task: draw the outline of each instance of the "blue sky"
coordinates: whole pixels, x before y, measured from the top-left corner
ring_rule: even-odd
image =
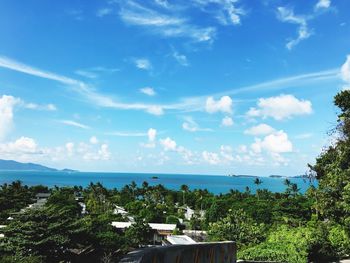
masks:
[[[59,168],[67,167],[84,171],[147,172],[215,174],[250,174],[263,175],[276,174],[293,175],[306,173],[307,167],[331,140],[326,133],[335,126],[337,109],[332,104],[334,94],[350,86],[350,2],[345,0],[286,1],[278,0],[158,0],[140,1],[136,0],[64,1],[30,0],[2,0],[0,6],[0,158],[35,162]]]

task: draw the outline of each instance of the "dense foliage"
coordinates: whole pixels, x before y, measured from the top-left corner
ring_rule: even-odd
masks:
[[[330,262],[350,255],[350,91],[344,91],[335,96],[335,103],[340,109],[337,125],[333,132],[334,142],[317,157],[315,165],[310,165],[310,175],[318,180],[318,188],[310,187],[306,194],[299,193],[298,186],[289,180],[285,180],[285,193],[273,193],[265,189],[258,189],[254,194],[247,188],[245,192],[231,190],[228,194],[215,195],[204,189],[191,190],[184,184],[178,191],[166,189],[163,185],[150,186],[146,181],[140,187],[134,182],[120,189],[107,189],[99,183],[91,184],[85,188],[79,187],[48,188],[43,186],[28,187],[16,182],[0,186],[0,223],[8,226],[2,230],[6,237],[0,240],[0,262],[115,262],[125,253],[136,248],[151,244],[150,239],[152,235],[148,222],[178,224],[179,229],[199,229],[208,231],[207,241],[232,240],[237,241],[239,258],[253,260],[265,260],[296,263],[307,262]],[[137,222],[123,232],[112,226],[111,221],[127,221],[131,218],[116,212],[116,206],[123,207]],[[50,197],[43,207],[23,209],[35,201],[36,193],[50,193]],[[186,219],[185,213],[190,207],[194,212],[191,219]],[[261,178],[253,182],[259,187]]]

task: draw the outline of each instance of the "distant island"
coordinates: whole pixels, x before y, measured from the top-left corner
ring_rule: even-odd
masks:
[[[268,177],[273,178],[283,178],[287,176],[279,175],[271,175]]]
[[[53,168],[47,167],[39,164],[31,163],[23,163],[12,160],[4,160],[0,159],[0,171],[32,171],[51,172],[59,171],[66,172],[77,172],[76,170],[66,169],[60,170]]]
[[[251,175],[240,175],[230,174],[227,176],[232,177],[245,177],[252,178],[256,178],[259,176]]]

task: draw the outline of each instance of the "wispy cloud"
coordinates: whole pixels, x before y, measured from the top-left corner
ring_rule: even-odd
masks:
[[[216,30],[212,27],[201,27],[190,23],[187,18],[180,17],[177,15],[161,13],[150,8],[144,6],[136,2],[132,1],[126,1],[122,3],[120,12],[119,13],[120,18],[127,24],[132,25],[146,27],[151,33],[158,34],[164,37],[181,37],[188,38],[192,39],[197,42],[211,42],[215,35]],[[163,1],[158,1],[158,5],[161,2],[166,3]]]
[[[304,15],[296,15],[293,9],[289,7],[277,7],[277,18],[283,22],[295,24],[299,26],[297,32],[297,37],[293,39],[288,40],[286,44],[286,48],[290,50],[292,49],[302,41],[309,38],[313,34],[313,30],[309,29],[308,22],[311,20],[324,13],[324,11],[330,9],[331,4],[331,0],[319,0],[310,14]]]
[[[53,104],[44,104],[28,103],[23,103],[24,107],[28,109],[36,110],[51,111],[56,111],[57,109],[55,105]]]
[[[236,6],[238,0],[195,0],[195,3],[205,8],[205,7],[209,6],[208,10],[205,11],[212,13],[213,13],[215,17],[221,24],[226,25],[237,25],[241,24],[241,16],[245,15],[245,11],[243,9]],[[213,5],[216,5],[216,8],[213,8]]]
[[[75,127],[83,129],[90,129],[90,127],[86,125],[79,123],[75,121],[69,120],[59,120],[59,122],[66,125]]]
[[[98,66],[97,67],[93,67],[84,69],[77,69],[74,73],[80,76],[91,79],[95,79],[99,77],[100,75],[105,73],[110,74],[120,71],[119,68],[109,68]]]
[[[74,73],[81,76],[88,78],[93,79],[97,78],[98,76],[96,73],[87,71],[85,70],[76,70]]]
[[[169,8],[170,6],[169,2],[166,0],[154,0],[155,3],[160,6],[164,8]]]
[[[182,54],[181,54],[174,50],[172,54],[172,55],[177,62],[182,66],[189,66],[189,63],[186,56]]]
[[[98,9],[96,13],[96,16],[99,17],[103,17],[112,13],[113,10],[110,8],[100,8],[102,9]]]
[[[98,93],[94,87],[87,84],[85,82],[67,77],[53,73],[35,68],[36,67],[29,66],[8,58],[0,56],[0,67],[5,68],[35,76],[56,81],[70,87],[72,91],[78,93],[90,102],[94,103],[95,105],[103,107],[119,109],[124,110],[142,110],[155,115],[159,115],[163,114],[163,109],[168,108],[173,108],[168,106],[157,105],[138,103],[122,103],[117,101],[112,98],[102,94]]]
[[[277,8],[278,14],[278,18],[283,22],[291,23],[299,25],[297,38],[288,41],[286,45],[287,49],[291,50],[291,49],[302,41],[310,37],[312,33],[311,32],[308,27],[307,20],[307,18],[303,16],[299,16],[295,15],[293,10],[285,7],[279,7]]]
[[[195,122],[193,118],[188,116],[184,118],[185,122],[183,122],[182,127],[185,130],[190,132],[207,131],[213,131],[212,129],[208,128],[201,128],[197,122]]]
[[[144,132],[130,132],[118,131],[115,131],[106,133],[104,134],[106,135],[121,137],[147,137],[148,135],[148,133]]]
[[[142,70],[150,70],[152,69],[152,65],[150,61],[148,59],[144,58],[137,58],[139,59],[135,59],[134,62],[136,67]]]
[[[315,6],[315,10],[324,9],[326,9],[330,7],[331,5],[331,0],[319,0]]]
[[[69,9],[71,10],[66,10],[66,14],[72,17],[76,20],[80,21],[84,19],[83,12],[82,10],[78,9]]]
[[[74,79],[54,73],[39,69],[2,56],[0,56],[0,67],[55,81],[70,87],[71,91],[83,97],[90,103],[92,103],[97,106],[122,110],[141,110],[156,115],[161,115],[167,110],[178,111],[182,112],[205,111],[207,97],[219,98],[223,96],[266,91],[278,90],[295,89],[300,87],[305,88],[305,84],[318,83],[327,80],[334,80],[340,78],[339,69],[334,69],[310,73],[277,79],[248,86],[240,87],[236,87],[232,89],[217,93],[194,97],[186,97],[181,99],[177,102],[168,104],[156,104],[134,103],[128,103],[120,102],[111,97],[100,93],[92,86],[82,81]]]
[[[108,73],[108,74],[117,72],[120,70],[117,68],[109,68],[98,66],[97,67],[93,67],[84,69],[77,69],[74,73],[81,76],[92,79],[98,78],[102,73]]]

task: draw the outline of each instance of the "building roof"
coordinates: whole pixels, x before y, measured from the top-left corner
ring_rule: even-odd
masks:
[[[196,242],[191,238],[185,235],[170,235],[172,236],[167,236],[167,238],[166,238],[169,243],[173,245],[178,244],[195,244]]]
[[[112,226],[114,226],[114,227],[122,229],[130,227],[132,223],[130,222],[112,222]]]
[[[37,196],[35,197],[40,198],[46,198],[50,197],[50,193],[39,193],[35,195]]]
[[[149,223],[149,225],[152,229],[156,230],[171,231],[175,230],[176,228],[176,224],[170,224],[154,223]]]
[[[153,223],[149,223],[149,225],[153,230],[166,231],[172,231],[176,229],[176,224],[171,224]],[[122,229],[130,227],[133,223],[131,222],[118,222],[114,221],[113,223],[112,221],[112,226]]]

